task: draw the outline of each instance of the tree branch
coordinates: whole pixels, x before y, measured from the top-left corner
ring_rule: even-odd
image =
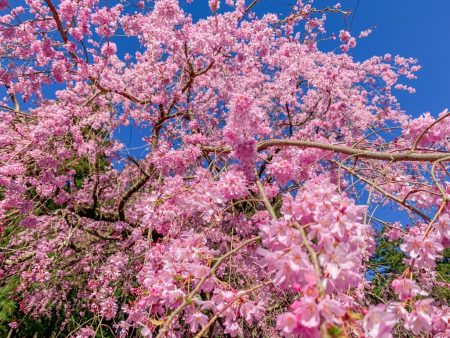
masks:
[[[212,266],[211,270],[204,276],[201,279],[197,285],[185,299],[183,303],[176,308],[169,316],[166,320],[164,325],[159,332],[156,338],[160,338],[164,337],[170,328],[172,322],[177,315],[188,305],[192,303],[194,297],[198,292],[206,280],[212,275],[213,275],[225,259],[237,252],[242,248],[247,245],[253,243],[261,238],[257,236],[243,242],[239,245],[233,249],[229,251],[217,259],[216,263]]]
[[[397,162],[401,161],[422,162],[433,162],[438,160],[442,160],[450,155],[450,153],[442,152],[438,152],[422,153],[413,151],[394,153],[365,150],[343,146],[309,141],[295,140],[270,139],[259,143],[256,150],[261,151],[273,147],[280,147],[284,146],[302,148],[312,148],[326,150],[338,153],[350,155],[362,158],[377,160]],[[213,147],[205,146],[200,149],[206,152],[217,152],[228,153],[232,151],[232,147]]]
[[[211,326],[219,317],[226,310],[238,300],[244,296],[265,286],[272,284],[272,282],[265,282],[267,283],[260,284],[241,292],[238,292],[237,295],[232,298],[221,310],[216,313],[202,329],[198,334],[196,334],[194,338],[199,338],[205,335]]]
[[[6,87],[9,95],[14,105],[14,111],[19,113],[21,110],[19,102],[15,93],[11,92],[11,88],[9,84],[5,84]]]
[[[403,201],[397,197],[389,193],[378,186],[373,182],[363,177],[357,173],[352,169],[346,166],[341,163],[336,161],[331,161],[334,163],[345,170],[352,175],[356,177],[362,181],[366,183],[381,193],[385,196],[401,205],[402,206],[411,211],[412,211],[423,218],[424,220],[429,221],[430,219],[428,216],[421,211],[415,207],[406,203],[406,201]]]
[[[45,0],[45,1],[51,12],[55,22],[58,30],[64,43],[66,43],[69,41],[68,38],[66,31],[65,31],[58,13],[56,9],[51,0]],[[73,52],[69,51],[70,56],[75,60],[78,60],[78,56]]]
[[[120,221],[126,222],[125,212],[125,208],[126,204],[132,196],[132,195],[138,191],[147,183],[151,176],[150,176],[146,174],[140,178],[139,179],[136,183],[132,185],[130,189],[126,191],[126,192],[122,197],[119,203],[118,212]]]

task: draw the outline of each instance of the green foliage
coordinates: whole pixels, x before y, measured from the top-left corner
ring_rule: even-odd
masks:
[[[20,282],[20,277],[17,275],[0,280],[0,337],[7,337],[10,330],[9,323],[13,321],[20,323],[19,329],[14,331],[13,337],[65,337],[73,330],[77,329],[82,322],[90,321],[99,327],[96,337],[115,337],[112,333],[95,321],[92,315],[84,316],[71,317],[67,325],[63,327],[63,322],[67,315],[61,311],[51,310],[49,317],[44,317],[37,319],[25,315],[20,311],[17,303],[14,299],[14,292]],[[75,170],[74,184],[77,189],[81,188],[86,178],[93,174],[93,168],[98,173],[106,170],[110,163],[108,159],[104,156],[98,156],[95,164],[90,163],[89,159],[86,157],[68,160],[65,170],[70,169]],[[22,217],[16,212],[12,212],[10,217],[6,220],[8,224],[0,235],[0,248],[5,248],[8,244],[12,235],[24,229],[16,227]],[[50,213],[58,209],[65,208],[67,205],[59,205],[52,199],[50,198],[42,202],[44,202],[40,209],[33,211],[37,215]],[[38,197],[35,189],[30,189],[26,191],[28,199],[32,200]],[[0,201],[2,198],[3,194],[0,188]],[[108,326],[112,327],[112,323],[108,323]],[[70,189],[70,185],[65,188]],[[72,297],[76,298],[75,293]]]
[[[89,161],[87,157],[82,157],[70,168],[75,170],[74,181],[76,188],[81,188],[83,184],[85,178],[89,176],[91,169]]]
[[[393,276],[401,274],[406,268],[403,260],[405,257],[404,253],[400,250],[398,241],[391,241],[384,237],[382,232],[377,240],[377,247],[375,253],[369,263],[374,274],[372,281],[374,298],[395,299],[395,295],[391,290],[390,285],[393,279]],[[377,303],[379,299],[374,299]]]
[[[437,264],[436,268],[437,276],[438,281],[448,283],[450,283],[450,247],[444,250],[442,255],[443,257]],[[446,287],[436,287],[433,289],[432,296],[437,300],[441,300],[449,304],[450,304],[450,288]]]
[[[373,261],[379,266],[384,274],[392,275],[393,274],[399,274],[405,270],[406,266],[403,262],[403,260],[405,257],[404,253],[400,250],[399,246],[400,242],[398,241],[391,241],[384,237],[381,237],[378,242],[376,251],[374,257]]]
[[[11,299],[12,292],[16,287],[18,283],[19,279],[16,277],[9,279],[7,284],[1,287],[0,288],[0,336],[4,337],[7,335],[9,328],[7,324],[12,321],[14,315],[17,309],[17,305],[15,301]]]
[[[69,165],[69,169],[75,170],[74,181],[75,187],[79,189],[83,186],[84,181],[88,176],[92,174],[93,165],[86,156],[84,156],[75,161],[72,160],[68,161],[74,164]],[[110,163],[108,159],[104,156],[98,156],[96,166],[97,166],[96,170],[99,172],[106,170]]]
[[[332,326],[328,328],[327,332],[330,337],[336,338],[341,337],[343,336],[343,332],[342,329],[337,326]]]
[[[384,237],[381,233],[377,241],[377,247],[374,256],[370,261],[370,265],[374,274],[372,281],[374,287],[373,292],[375,298],[379,297],[389,300],[396,300],[396,296],[391,288],[391,283],[394,277],[400,275],[407,268],[403,261],[405,257],[404,253],[399,248],[400,241],[391,241]],[[446,249],[442,254],[443,258],[436,262],[437,281],[450,283],[450,249]],[[450,303],[450,292],[449,288],[441,287],[435,287],[429,296],[437,301],[442,301]],[[379,301],[374,299],[377,303]]]

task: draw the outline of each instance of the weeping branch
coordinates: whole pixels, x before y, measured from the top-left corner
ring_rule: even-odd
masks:
[[[326,150],[336,153],[351,155],[356,157],[377,160],[397,162],[403,161],[416,162],[433,162],[441,160],[441,161],[448,157],[450,153],[442,152],[427,152],[429,153],[413,151],[393,152],[383,152],[359,149],[339,145],[322,143],[310,141],[296,140],[284,140],[272,139],[261,142],[257,145],[257,150],[262,151],[274,147],[295,147],[304,149],[311,148]],[[217,147],[205,146],[200,149],[205,152],[217,152],[228,153],[232,151],[232,147]]]

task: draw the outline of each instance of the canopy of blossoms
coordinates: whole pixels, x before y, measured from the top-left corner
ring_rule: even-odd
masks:
[[[414,60],[388,54],[357,62],[350,53],[369,30],[353,36],[348,31],[326,32],[326,17],[332,15],[349,15],[339,4],[324,8],[320,2],[298,0],[287,16],[254,14],[258,1],[210,0],[187,4],[172,0],[134,1],[64,0],[0,0],[0,94],[0,265],[0,307],[15,304],[5,320],[0,316],[2,332],[24,334],[27,322],[45,323],[47,335],[84,337],[332,337],[450,336],[448,299],[438,292],[448,287],[448,278],[437,269],[450,242],[450,114],[446,111],[413,118],[402,111],[393,93],[400,90],[415,91],[406,84],[420,68]],[[144,157],[132,157],[116,132],[131,125],[146,131]],[[378,262],[386,244],[399,258],[397,270],[389,271]],[[189,12],[192,6],[203,6],[208,15],[195,21]],[[382,219],[387,210],[399,221],[394,223]],[[323,41],[331,39],[335,49],[322,48]]]

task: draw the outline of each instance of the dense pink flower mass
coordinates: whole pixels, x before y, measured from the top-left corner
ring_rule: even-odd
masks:
[[[413,118],[402,111],[394,95],[397,90],[413,91],[409,84],[419,69],[416,60],[388,54],[357,62],[350,53],[372,30],[353,35],[348,31],[327,32],[326,17],[332,15],[348,15],[339,4],[326,8],[312,2],[298,0],[286,17],[269,13],[259,16],[253,12],[257,2],[240,0],[197,2],[209,15],[194,21],[189,11],[192,5],[173,0],[135,1],[66,0],[27,0],[17,7],[15,1],[0,0],[0,79],[2,99],[0,111],[0,329],[5,332],[29,335],[29,325],[44,325],[42,336],[102,337],[335,337],[450,336],[448,297],[440,292],[450,284],[441,267],[450,244],[450,120],[448,111]],[[138,156],[119,133],[138,127],[143,143]],[[321,40],[336,39],[333,50],[323,50]],[[385,264],[385,254],[396,259],[395,269]],[[394,222],[384,220],[387,209]]]

